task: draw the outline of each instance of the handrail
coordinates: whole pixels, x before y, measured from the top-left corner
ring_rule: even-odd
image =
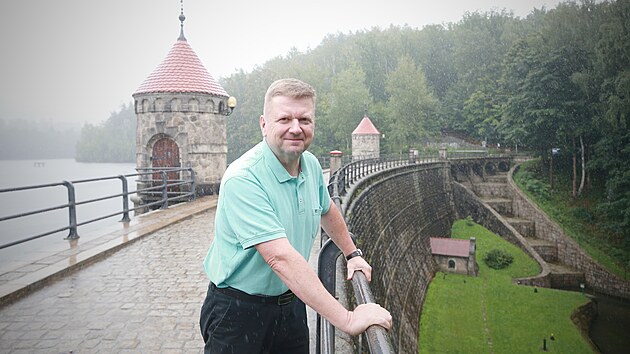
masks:
[[[344,166],[330,177],[328,189],[332,199],[337,207],[341,210],[341,196],[345,194],[352,183],[359,179],[377,171],[417,162],[413,159],[397,160],[375,159],[355,161]],[[318,276],[328,291],[335,297],[336,279],[335,275],[337,258],[341,255],[341,250],[329,239],[323,243],[319,254],[318,269]],[[378,353],[385,354],[394,353],[393,348],[386,329],[376,324],[367,329],[365,333],[370,353]],[[324,318],[317,314],[317,327],[316,354],[334,354],[334,327]],[[374,303],[369,284],[363,272],[357,272],[353,275],[352,283],[357,304]],[[326,240],[327,236],[323,234],[321,238]]]
[[[0,222],[17,219],[61,209],[68,209],[68,224],[64,227],[25,237],[15,241],[0,245],[0,250],[63,231],[68,230],[68,235],[65,239],[69,240],[78,239],[78,227],[118,215],[122,215],[120,222],[130,222],[129,212],[158,205],[163,209],[167,208],[170,202],[184,199],[195,200],[195,174],[192,168],[143,168],[137,169],[138,173],[61,182],[1,189],[0,193],[17,192],[63,186],[67,189],[68,197],[68,203],[0,217]],[[122,193],[103,196],[78,202],[77,203],[74,186],[78,184],[105,181],[120,178]],[[89,204],[122,196],[122,211],[103,215],[81,222],[77,222],[77,206]],[[160,194],[160,198],[133,208],[129,208],[129,195],[149,196],[153,191]],[[134,191],[128,191],[128,177],[141,177],[140,182],[150,183],[154,185],[146,188],[138,188]],[[167,173],[189,172],[190,177],[186,179],[168,179]],[[190,185],[187,191],[171,191],[174,187]],[[155,180],[151,177],[157,174],[161,176],[160,180]]]

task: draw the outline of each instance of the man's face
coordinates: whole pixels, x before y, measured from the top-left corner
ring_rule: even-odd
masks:
[[[267,106],[266,116],[261,116],[260,121],[262,133],[271,149],[283,164],[285,164],[296,161],[300,156],[310,145],[312,141],[314,133],[314,106],[312,98],[308,97],[302,98],[294,98],[283,96],[274,96],[270,101]]]

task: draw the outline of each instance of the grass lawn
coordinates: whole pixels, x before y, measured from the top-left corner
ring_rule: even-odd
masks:
[[[581,293],[542,288],[535,292],[533,287],[512,284],[512,278],[536,275],[541,271],[536,262],[515,246],[477,224],[468,225],[464,219],[453,224],[452,233],[453,238],[467,239],[472,236],[477,239],[477,262],[479,266],[479,277],[437,273],[428,289],[420,321],[419,353],[541,353],[543,345],[543,338],[547,338],[547,352],[564,353],[593,353],[592,349],[569,318],[574,310],[588,301]],[[505,269],[497,270],[488,267],[483,260],[486,254],[493,249],[499,249],[509,252],[514,258],[513,263]],[[555,341],[549,340],[553,332]]]

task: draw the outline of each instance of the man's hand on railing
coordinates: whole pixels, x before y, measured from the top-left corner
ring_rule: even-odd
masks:
[[[351,335],[357,335],[363,333],[369,327],[373,325],[378,325],[383,327],[388,330],[392,327],[392,316],[386,309],[375,303],[360,304],[352,311],[348,311],[348,318],[346,323],[347,325],[340,329]]]
[[[368,281],[371,281],[371,275],[372,267],[367,263],[363,257],[354,257],[347,262],[347,280],[351,280],[353,276],[356,271],[362,271],[365,275]]]

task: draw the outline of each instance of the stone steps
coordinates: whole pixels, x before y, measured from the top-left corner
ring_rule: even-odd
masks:
[[[534,222],[528,219],[524,219],[513,217],[507,217],[506,220],[511,225],[523,236],[527,238],[535,238],[535,226]]]
[[[474,189],[475,194],[482,198],[506,198],[508,195],[507,187],[507,183],[487,182],[480,183],[474,183]]]
[[[486,176],[485,179],[487,183],[507,183],[507,173],[501,173],[499,174]]]
[[[585,274],[575,269],[564,264],[552,263],[548,263],[550,270],[550,274],[551,286],[552,288],[569,290],[578,291],[581,289],[579,284],[585,284]]]
[[[563,289],[576,291],[580,291],[580,284],[585,284],[585,277],[584,273],[564,264],[558,263],[558,250],[557,245],[553,242],[537,238],[535,232],[535,222],[531,220],[522,218],[514,217],[513,202],[508,193],[507,174],[497,174],[499,175],[486,176],[484,182],[476,183],[472,183],[472,189],[476,195],[505,218],[507,222],[517,230],[524,237],[526,242],[537,252],[550,267],[550,274],[551,288]]]
[[[557,247],[555,243],[550,241],[544,240],[538,238],[526,237],[525,240],[545,261],[549,263],[553,263],[558,261],[557,251]]]
[[[481,199],[500,214],[506,217],[509,217],[513,215],[512,200],[507,198],[481,198]]]

